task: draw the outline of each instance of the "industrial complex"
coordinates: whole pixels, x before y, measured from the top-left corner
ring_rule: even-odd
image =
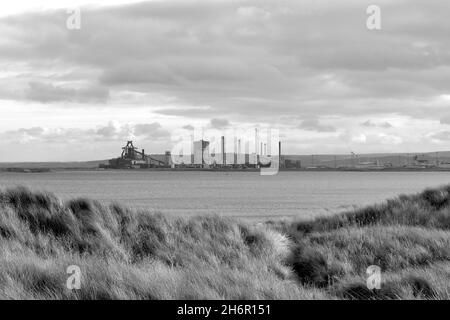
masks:
[[[276,167],[280,169],[315,170],[433,170],[445,170],[450,169],[450,154],[444,153],[441,157],[439,153],[417,154],[400,154],[358,155],[353,152],[349,155],[308,155],[302,156],[281,154],[281,142],[279,141],[275,152],[271,155],[266,143],[255,142],[256,152],[248,152],[248,142],[242,153],[240,140],[235,138],[233,152],[226,151],[225,137],[221,136],[220,152],[216,153],[210,149],[210,141],[205,140],[191,141],[191,147],[187,154],[179,154],[173,155],[170,150],[162,154],[146,154],[144,149],[139,149],[133,145],[133,141],[129,141],[122,149],[120,156],[99,165],[100,168],[109,169],[145,169],[149,168],[174,169],[255,169],[267,167]]]
[[[281,158],[278,152],[276,156],[267,155],[267,145],[262,143],[258,153],[241,153],[240,139],[233,153],[227,153],[225,147],[225,138],[221,137],[221,152],[217,154],[209,151],[210,142],[206,140],[192,141],[192,148],[189,154],[185,155],[181,154],[177,155],[172,155],[170,151],[166,151],[164,155],[152,154],[146,154],[144,149],[139,149],[133,145],[133,141],[127,141],[127,143],[122,149],[121,156],[109,160],[107,164],[99,164],[100,168],[111,169],[135,169],[158,168],[215,169],[223,168],[224,169],[245,169],[269,167],[274,164],[279,165]],[[281,151],[281,141],[278,146]]]

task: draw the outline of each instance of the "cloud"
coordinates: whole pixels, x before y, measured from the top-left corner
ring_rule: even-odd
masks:
[[[218,129],[222,129],[227,127],[231,124],[230,123],[227,119],[224,119],[214,118],[210,120],[210,124],[212,128]]]
[[[95,134],[104,138],[111,138],[118,134],[122,129],[120,124],[112,121],[108,123],[108,125],[100,127],[99,128],[95,130]]]
[[[73,128],[55,128],[51,129],[42,127],[22,128],[15,130],[11,130],[4,132],[0,132],[0,138],[13,142],[26,143],[39,141],[40,142],[59,142],[63,143],[84,142],[95,141],[99,142],[104,141],[123,141],[136,138],[148,140],[149,139],[166,141],[168,144],[170,140],[170,135],[169,131],[165,129],[157,122],[150,123],[128,124],[122,124],[112,121],[105,125],[94,128],[85,129]]]
[[[346,131],[342,133],[339,135],[339,139],[348,143],[355,143],[357,144],[362,143],[366,143],[367,139],[367,135],[362,133],[360,133],[350,132],[350,130],[346,130]]]
[[[336,132],[336,128],[332,126],[328,125],[324,125],[320,123],[318,119],[306,119],[308,120],[303,120],[298,127],[299,128],[304,130],[322,132]]]
[[[191,131],[195,129],[194,128],[192,125],[186,125],[182,127],[183,129]]]
[[[170,132],[162,128],[161,124],[157,123],[158,122],[154,122],[152,123],[142,124],[138,124],[134,125],[133,132],[136,136],[146,136],[149,138],[157,139],[164,138],[169,138],[170,136]]]
[[[381,133],[377,135],[376,139],[379,140],[380,143],[390,145],[398,145],[402,143],[403,141],[404,140],[400,137],[392,134],[387,134]]]
[[[383,149],[382,146],[397,146],[403,142],[403,138],[393,134],[377,133],[370,133],[352,132],[348,130],[342,134],[338,137],[342,140],[348,143],[357,144],[362,144],[372,146],[377,146],[378,150]],[[389,151],[393,153],[393,150]]]
[[[389,122],[385,122],[379,125],[379,126],[383,128],[388,128],[386,129],[391,128],[393,127]]]
[[[244,119],[255,118],[270,122],[282,115],[350,115],[391,111],[398,114],[431,117],[441,106],[432,104],[433,98],[446,92],[450,77],[450,43],[446,41],[450,22],[442,12],[447,12],[450,5],[442,1],[429,5],[417,0],[394,2],[382,0],[379,4],[391,19],[383,21],[390,32],[368,32],[364,24],[369,1],[350,1],[333,4],[323,1],[308,1],[284,0],[279,3],[265,3],[255,0],[221,1],[155,1],[111,7],[83,8],[82,29],[75,32],[65,29],[67,13],[63,10],[28,13],[0,19],[0,61],[17,73],[2,82],[1,95],[10,99],[12,92],[27,85],[26,79],[32,79],[31,87],[23,98],[46,103],[65,101],[87,104],[108,99],[125,91],[152,93],[174,98],[185,107],[210,106],[209,112],[197,112],[189,115],[198,118],[234,114]],[[160,108],[161,113],[186,117],[188,108],[174,108],[168,105]],[[419,99],[423,105],[418,112],[413,103]],[[142,102],[143,107],[152,101],[148,99]],[[430,27],[430,19],[439,27]]]
[[[440,121],[441,124],[450,124],[450,116],[446,116],[448,117],[441,118]]]
[[[450,131],[442,131],[437,133],[431,135],[432,140],[433,139],[444,141],[450,141]]]
[[[41,136],[45,131],[43,128],[39,127],[34,127],[30,128],[22,128],[15,131],[18,134],[25,134],[31,136]]]
[[[394,127],[388,122],[376,123],[372,122],[370,119],[366,121],[362,123],[361,122],[361,126],[366,127],[370,127],[374,128],[378,127],[380,128],[384,128],[388,129]]]
[[[33,127],[31,128],[22,128],[16,131],[15,132],[15,136],[18,140],[18,143],[23,144],[25,144],[31,142],[44,134],[44,129],[40,127]]]
[[[361,123],[362,126],[369,127],[376,127],[377,125],[370,120],[368,120],[363,123]]]
[[[109,93],[107,89],[100,87],[94,87],[78,89],[72,88],[67,88],[47,83],[34,82],[30,82],[25,94],[26,99],[44,103],[65,101],[68,102],[104,102],[108,99]]]

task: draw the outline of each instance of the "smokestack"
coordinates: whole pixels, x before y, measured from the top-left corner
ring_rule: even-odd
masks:
[[[225,167],[226,163],[226,159],[225,142],[225,138],[223,135],[221,138],[222,155],[222,163]]]
[[[238,139],[238,155],[239,163],[242,164],[242,158],[241,153],[242,155],[241,148],[241,139]]]
[[[282,150],[281,145],[281,141],[279,141],[279,167],[281,167],[281,154]]]
[[[259,143],[258,134],[258,130],[259,129],[255,128],[255,154],[257,157],[258,153]]]
[[[202,137],[201,142],[201,167],[204,168],[204,141]],[[203,138],[203,135],[202,136]]]
[[[194,164],[194,135],[192,132],[191,137],[191,164]]]
[[[250,143],[247,139],[245,142],[244,159],[244,161],[245,165],[249,165],[250,163]]]
[[[237,138],[235,135],[234,140],[234,165],[237,165]]]

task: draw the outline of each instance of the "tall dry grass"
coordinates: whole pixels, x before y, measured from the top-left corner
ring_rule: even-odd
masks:
[[[376,205],[314,220],[291,222],[272,222],[257,226],[239,221],[216,216],[203,216],[187,218],[171,217],[123,207],[118,204],[106,206],[92,199],[75,199],[64,202],[51,194],[19,188],[0,191],[0,299],[340,299],[449,299],[450,284],[450,186],[437,189],[430,189],[416,195],[404,196]],[[366,286],[366,268],[371,265],[381,266],[382,272],[382,290],[369,290]],[[82,284],[80,290],[68,290],[66,268],[70,265],[78,265],[82,272]]]

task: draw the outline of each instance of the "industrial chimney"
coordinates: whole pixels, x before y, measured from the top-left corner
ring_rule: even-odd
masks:
[[[238,160],[239,164],[243,164],[242,158],[241,143],[241,139],[238,139]],[[245,165],[245,160],[244,163]]]
[[[237,165],[237,138],[235,135],[234,140],[234,157],[233,161],[234,159],[233,164],[236,165]]]
[[[281,151],[282,153],[281,141],[279,141],[279,155],[278,153],[279,161],[279,167],[280,169],[282,165],[281,160]]]
[[[194,144],[194,135],[192,132],[191,137],[191,164],[194,164],[195,159],[194,158],[194,151],[195,153],[194,149],[195,151]]]
[[[225,146],[225,137],[223,136],[221,137],[222,157],[222,163],[225,167],[226,163],[226,159]]]

